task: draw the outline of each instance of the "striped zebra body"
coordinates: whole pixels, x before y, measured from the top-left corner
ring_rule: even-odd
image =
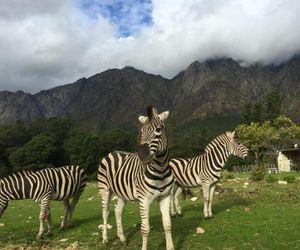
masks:
[[[230,155],[235,155],[242,158],[246,157],[248,153],[248,149],[243,145],[236,142],[234,138],[235,134],[234,132],[227,132],[218,136],[207,145],[204,153],[193,158],[189,158],[185,159],[181,158],[174,158],[170,160],[170,166],[174,175],[176,182],[173,186],[172,194],[171,209],[172,216],[176,214],[174,207],[174,202],[178,214],[181,215],[181,207],[178,200],[178,197],[182,190],[182,188],[188,188],[202,186],[204,201],[204,207],[203,212],[205,218],[212,218],[213,216],[211,208],[215,187],[221,175],[223,167],[224,167],[227,160]]]
[[[163,196],[169,193],[173,179],[172,171],[168,166],[168,161],[161,163],[158,164],[158,160],[152,162],[144,166],[136,153],[116,152],[118,151],[109,153],[102,161],[99,173],[99,185],[101,189],[110,189],[119,197],[128,201],[138,201],[145,196]],[[165,155],[166,160],[169,158]]]
[[[100,190],[102,195],[103,217],[103,243],[107,243],[108,239],[108,210],[111,191],[119,197],[115,209],[118,238],[123,242],[126,241],[123,230],[122,223],[122,211],[127,201],[138,201],[140,206],[141,220],[142,218],[141,231],[143,239],[143,250],[147,249],[147,245],[148,235],[150,231],[149,218],[149,207],[154,200],[158,199],[160,203],[160,209],[162,213],[167,249],[174,249],[171,234],[170,205],[170,195],[173,182],[173,177],[172,172],[169,166],[169,153],[166,134],[164,126],[164,121],[168,115],[168,111],[158,115],[156,109],[153,109],[153,114],[147,117],[140,118],[142,125],[140,143],[140,148],[139,153],[113,152],[104,157],[99,166],[98,175],[98,181]]]
[[[87,178],[84,170],[77,166],[64,166],[66,167],[44,169],[39,171],[27,171],[17,172],[0,180],[0,216],[2,215],[10,200],[31,199],[41,204],[41,209],[39,218],[40,220],[40,229],[37,237],[40,238],[43,234],[45,230],[44,225],[45,221],[47,221],[48,227],[48,234],[51,234],[52,228],[50,208],[50,204],[51,200],[60,201],[64,201],[65,214],[61,226],[61,230],[69,224],[75,207],[85,187]],[[71,205],[68,201],[72,198]]]

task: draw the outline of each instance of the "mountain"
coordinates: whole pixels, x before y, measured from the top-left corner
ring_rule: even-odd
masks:
[[[37,118],[62,117],[70,117],[87,126],[94,128],[127,126],[132,127],[136,124],[138,114],[144,114],[147,105],[153,104],[161,110],[171,110],[171,116],[179,123],[185,123],[205,119],[212,116],[235,117],[239,118],[246,103],[253,102],[263,102],[268,94],[275,89],[279,89],[283,97],[283,112],[290,116],[296,121],[300,121],[300,55],[279,66],[272,66],[252,65],[244,68],[237,62],[229,58],[222,58],[201,62],[194,62],[185,70],[181,72],[172,79],[166,79],[160,76],[149,74],[131,67],[126,67],[122,69],[111,69],[87,78],[80,79],[74,83],[45,90],[33,95],[21,91],[15,92],[4,91],[0,92],[0,124],[11,124],[18,120],[29,122]]]

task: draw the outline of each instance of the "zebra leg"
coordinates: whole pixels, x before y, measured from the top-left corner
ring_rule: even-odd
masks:
[[[160,209],[162,216],[164,230],[165,234],[166,242],[166,249],[169,250],[174,250],[174,248],[171,231],[171,227],[170,208],[170,202],[171,196],[169,195],[160,200]]]
[[[126,241],[126,239],[124,235],[122,223],[122,215],[123,209],[126,203],[126,201],[120,198],[118,198],[117,204],[115,206],[115,213],[117,229],[117,233],[120,240],[120,241],[125,243]]]
[[[44,223],[48,216],[50,204],[50,199],[47,198],[47,199],[42,200],[41,204],[40,205],[41,208],[39,218],[40,222],[40,226],[38,235],[35,237],[38,239],[42,238],[43,235],[45,231]]]
[[[209,197],[210,184],[206,183],[203,183],[202,189],[203,189],[204,206],[203,211],[204,217],[205,219],[209,219],[208,209]]]
[[[61,223],[60,230],[61,230],[67,227],[68,223],[68,219],[70,211],[69,199],[67,199],[63,201],[64,207],[64,214],[63,219]]]
[[[101,189],[102,201],[102,208],[103,224],[102,229],[103,231],[102,235],[103,239],[102,243],[105,244],[108,242],[108,220],[109,212],[110,194],[110,190],[106,189]]]
[[[174,199],[175,193],[178,187],[174,184],[173,183],[171,190],[171,195],[170,193],[171,199],[170,197],[170,202],[171,216],[175,216],[176,214],[176,212],[174,206]]]
[[[208,209],[208,216],[209,218],[213,218],[212,208],[212,204],[214,192],[215,191],[216,183],[212,184],[214,185],[211,185],[209,192],[209,196]]]
[[[182,216],[182,211],[179,201],[179,196],[182,192],[183,188],[180,186],[179,185],[175,192],[174,199],[176,210],[178,215],[181,216]]]
[[[79,200],[82,193],[77,193],[72,199],[71,205],[70,206],[70,210],[67,222],[68,226],[69,225],[72,219],[74,210]]]
[[[141,226],[142,242],[142,250],[147,250],[147,246],[148,236],[150,232],[149,215],[149,209],[151,202],[151,201],[147,200],[142,200],[140,203],[141,224]],[[170,213],[170,211],[167,212]]]
[[[48,227],[47,236],[52,236],[52,218],[50,208],[49,206],[49,211],[47,217],[47,223]]]

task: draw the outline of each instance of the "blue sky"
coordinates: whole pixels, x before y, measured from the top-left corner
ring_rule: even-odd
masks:
[[[82,0],[84,1],[79,1],[79,5],[86,14],[95,19],[100,15],[107,19],[114,25],[117,27],[118,34],[122,37],[126,37],[133,36],[146,26],[150,26],[152,23],[152,2],[149,0],[112,0],[108,1],[94,0]]]

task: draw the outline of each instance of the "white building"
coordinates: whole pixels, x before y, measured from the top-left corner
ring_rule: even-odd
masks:
[[[278,164],[278,168],[279,172],[284,172],[295,171],[295,170],[299,171],[300,169],[300,148],[296,147],[294,148],[280,150],[279,153],[277,160]]]

